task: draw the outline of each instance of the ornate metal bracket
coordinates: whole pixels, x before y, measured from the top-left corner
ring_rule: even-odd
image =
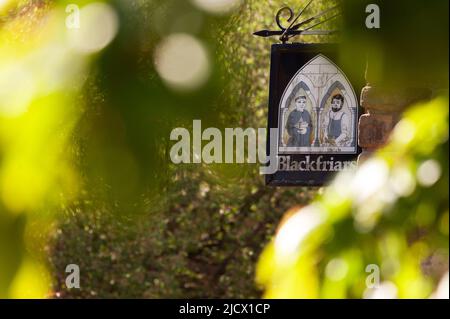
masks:
[[[299,18],[314,0],[309,0],[305,7],[300,11],[298,15],[294,17],[294,12],[291,8],[286,6],[277,11],[275,19],[280,30],[275,31],[271,30],[262,30],[252,33],[256,36],[265,37],[276,36],[280,36],[280,41],[285,44],[290,38],[302,35],[329,35],[338,33],[338,30],[311,30],[315,27],[337,17],[341,14],[338,6],[334,6],[319,13],[296,24]],[[289,24],[286,28],[282,22],[282,17],[285,12],[288,12],[289,16],[286,20]],[[320,20],[317,20],[329,13],[332,14]],[[309,25],[313,22],[317,22],[311,25]]]

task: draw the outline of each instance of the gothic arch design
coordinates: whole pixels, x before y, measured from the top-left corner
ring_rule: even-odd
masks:
[[[297,72],[290,81],[283,94],[280,103],[278,120],[279,128],[278,135],[279,151],[282,153],[308,153],[312,152],[321,153],[329,153],[352,154],[357,152],[356,145],[357,136],[356,127],[358,102],[354,89],[343,71],[328,58],[322,54],[318,54],[303,66]],[[287,147],[283,141],[283,134],[286,123],[286,116],[287,110],[292,100],[300,89],[304,90],[312,103],[313,111],[315,120],[313,133],[314,141],[310,147]],[[344,121],[346,126],[342,128],[350,126],[349,130],[346,130],[346,138],[350,143],[339,145],[339,139],[337,139],[336,145],[327,144],[319,139],[321,126],[321,117],[327,115],[322,113],[330,96],[337,90],[344,96],[345,104],[351,114],[351,119]]]

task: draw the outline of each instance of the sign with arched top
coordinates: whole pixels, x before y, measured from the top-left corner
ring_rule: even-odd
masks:
[[[275,141],[268,138],[268,143],[276,143],[276,148],[278,161],[278,168],[277,172],[265,178],[268,185],[322,185],[333,175],[337,172],[355,167],[358,153],[357,126],[359,113],[359,102],[355,90],[355,86],[359,89],[362,83],[362,79],[349,79],[338,63],[338,54],[336,45],[320,44],[274,44],[272,48],[269,111],[269,128],[276,128],[278,133]]]

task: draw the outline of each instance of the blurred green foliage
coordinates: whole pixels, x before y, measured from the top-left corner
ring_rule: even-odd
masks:
[[[366,81],[370,84],[382,85],[392,89],[398,87],[402,88],[409,87],[413,88],[434,87],[444,89],[448,87],[448,62],[449,50],[448,46],[449,28],[449,1],[435,1],[417,0],[411,1],[401,0],[397,1],[381,0],[374,1],[366,0],[344,0],[342,2],[343,9],[341,49],[344,54],[342,63],[348,64],[363,59],[367,59]],[[365,24],[368,13],[365,13],[366,6],[372,3],[377,4],[380,9],[380,29],[367,29]]]
[[[213,14],[187,1],[106,1],[118,17],[119,27],[114,39],[101,51],[84,52],[89,43],[77,42],[76,31],[64,27],[70,12],[65,12],[67,4],[78,4],[82,10],[95,1],[10,1],[2,9],[0,50],[1,91],[0,144],[1,210],[0,268],[1,297],[50,296],[75,297],[212,297],[257,297],[259,293],[253,283],[255,264],[258,255],[283,211],[295,204],[309,201],[315,190],[270,190],[265,188],[256,167],[248,165],[229,165],[178,167],[169,163],[170,131],[176,127],[189,127],[194,119],[202,119],[204,126],[227,127],[250,126],[265,127],[268,43],[250,35],[258,28],[273,24],[273,13],[281,6],[276,0],[268,6],[256,1],[246,2],[230,15]],[[209,78],[205,84],[193,90],[175,90],[164,82],[155,68],[156,49],[165,38],[176,33],[188,34],[207,50],[209,59]],[[66,265],[74,263],[81,265],[81,290],[69,290],[65,287]],[[81,29],[88,27],[87,42],[108,29],[108,15],[92,22],[84,20],[81,11]],[[37,288],[27,293],[13,287]]]
[[[97,297],[248,297],[261,296],[260,288],[254,285],[255,265],[263,246],[270,240],[282,215],[293,206],[308,204],[317,193],[317,189],[299,188],[282,189],[265,187],[255,165],[172,165],[169,158],[170,132],[175,127],[191,127],[193,119],[202,119],[202,127],[266,127],[266,121],[270,47],[277,39],[262,39],[251,36],[255,30],[275,28],[274,15],[285,3],[297,10],[299,1],[243,1],[230,13],[216,14],[198,6],[194,1],[176,0],[102,1],[103,6],[92,0],[10,0],[0,5],[0,297],[20,298],[62,297],[66,298]],[[206,52],[206,80],[194,88],[181,90],[173,87],[162,69],[157,53],[169,37],[181,33]],[[363,36],[355,35],[351,44],[343,37],[344,63],[362,57]],[[82,10],[80,31],[69,29],[64,26],[69,13],[65,11],[67,4],[78,4]],[[81,271],[81,289],[67,289],[65,268],[69,264],[79,264]],[[386,52],[399,41],[383,37],[368,49],[372,52]],[[354,21],[347,16],[344,20],[345,35],[357,31]],[[308,13],[312,13],[331,5],[331,1],[315,1]],[[364,16],[360,11],[362,2],[353,2],[349,17]],[[377,59],[377,75],[392,69]],[[328,296],[344,296],[343,289],[330,288]],[[98,15],[89,21],[82,18],[95,8]],[[259,277],[266,286],[272,280],[268,273]],[[319,42],[327,39],[311,36],[302,40]],[[389,226],[402,233],[402,222]],[[422,206],[421,221],[429,222]],[[185,59],[189,51],[186,47],[181,49]],[[378,238],[370,232],[366,240]],[[338,252],[347,242],[339,242]],[[401,15],[395,18],[401,21],[408,18]]]
[[[293,213],[280,227],[274,240],[265,250],[259,262],[257,281],[266,288],[266,298],[357,298],[377,296],[381,298],[427,298],[433,293],[442,276],[448,271],[449,216],[448,183],[448,99],[440,98],[426,104],[419,104],[407,112],[396,128],[388,145],[379,151],[376,156],[364,163],[356,172],[340,174],[332,184],[311,204]],[[376,265],[379,270],[379,285],[378,290],[371,286],[373,271],[368,265]]]

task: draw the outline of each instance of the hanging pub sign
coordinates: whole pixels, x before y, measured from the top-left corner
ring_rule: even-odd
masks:
[[[268,124],[269,131],[276,129],[276,135],[268,134],[267,143],[267,153],[275,151],[278,163],[275,173],[266,175],[266,184],[277,186],[322,186],[337,172],[356,167],[358,151],[357,125],[359,116],[359,103],[353,83],[359,88],[362,79],[349,79],[339,64],[338,48],[336,44],[281,43],[272,45],[271,58]],[[278,31],[278,34],[299,34],[298,27],[296,31],[287,30]],[[256,35],[269,36],[268,31],[263,31]]]

